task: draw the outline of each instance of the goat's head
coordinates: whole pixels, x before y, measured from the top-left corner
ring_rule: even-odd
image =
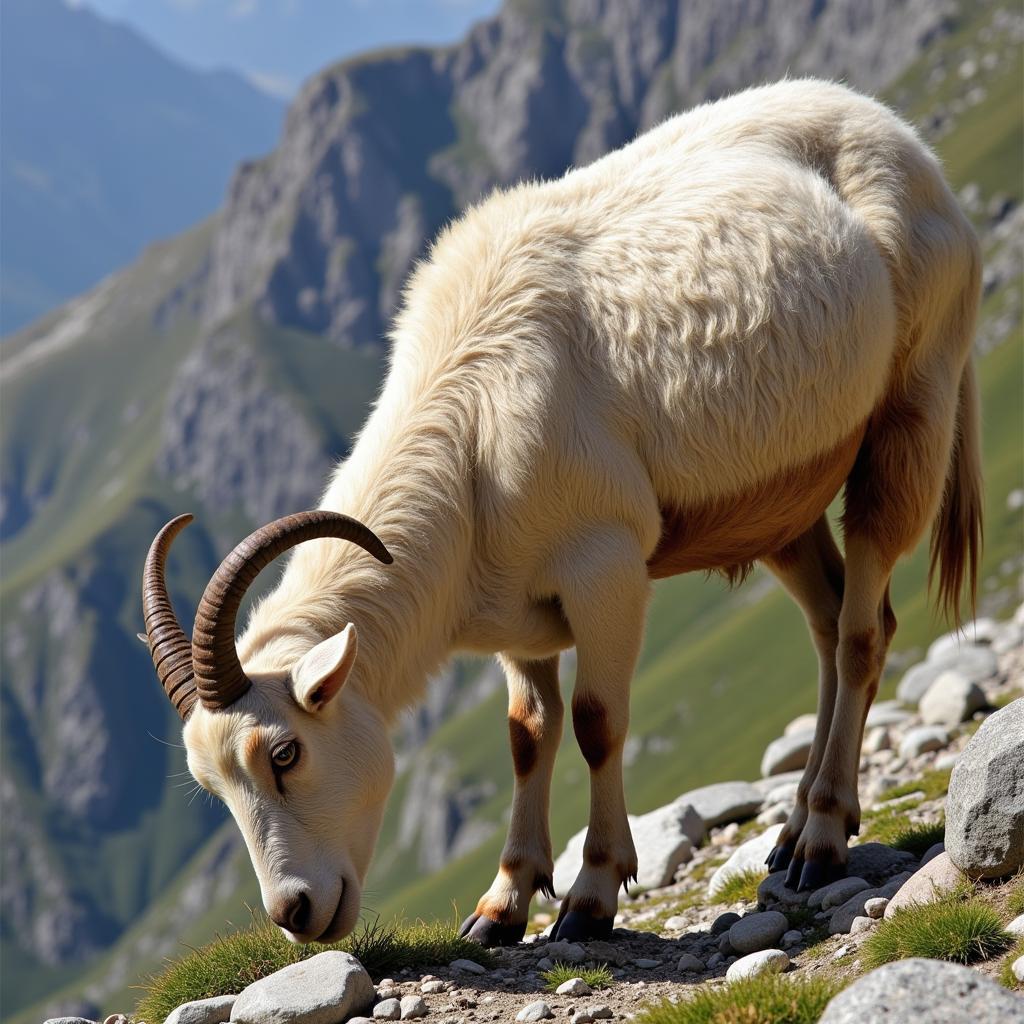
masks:
[[[152,542],[143,574],[143,606],[147,640],[160,683],[185,723],[184,737],[189,769],[199,783],[226,803],[242,832],[259,880],[264,904],[269,916],[296,941],[334,941],[351,931],[358,918],[362,890],[393,775],[393,759],[386,723],[374,707],[345,684],[356,660],[357,640],[354,624],[320,642],[288,668],[261,663],[258,655],[243,669],[235,645],[235,620],[243,595],[261,569],[286,550],[306,540],[329,537],[355,542],[386,564],[392,561],[385,547],[369,529],[345,515],[319,510],[285,517],[253,533],[225,559],[206,587],[189,641],[173,613],[163,570],[170,543],[192,517],[185,514],[167,524]]]

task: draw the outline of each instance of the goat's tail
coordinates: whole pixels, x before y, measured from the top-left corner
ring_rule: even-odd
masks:
[[[933,525],[930,546],[929,589],[938,572],[937,606],[955,625],[959,625],[961,597],[965,581],[969,588],[972,616],[976,610],[977,576],[983,536],[982,482],[979,415],[977,387],[972,359],[968,358],[960,380],[956,427],[940,512]]]

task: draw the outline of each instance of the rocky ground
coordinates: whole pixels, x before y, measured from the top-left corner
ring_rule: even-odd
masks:
[[[862,833],[851,848],[848,876],[812,893],[786,889],[784,871],[767,875],[763,862],[794,803],[799,770],[808,753],[810,717],[801,716],[765,751],[762,780],[707,786],[632,822],[646,887],[623,899],[611,940],[578,944],[548,940],[556,906],[536,914],[524,943],[496,951],[493,968],[462,959],[428,974],[406,971],[377,983],[372,994],[372,1019],[394,1020],[427,1017],[442,1024],[565,1018],[576,1024],[605,1019],[630,1019],[647,1005],[665,999],[679,1002],[700,985],[718,986],[754,973],[790,971],[848,981],[864,973],[858,953],[873,929],[898,906],[926,900],[935,888],[950,887],[964,877],[940,844],[930,843],[926,828],[917,829],[916,843],[892,839],[892,829],[934,825],[937,839],[944,821],[947,784],[962,807],[951,806],[946,838],[956,862],[997,879],[984,884],[997,900],[1007,864],[991,862],[994,835],[1007,824],[987,819],[992,800],[984,787],[1001,785],[995,774],[970,760],[981,743],[974,743],[961,772],[949,778],[971,738],[994,712],[1024,695],[1024,605],[1011,623],[977,620],[965,639],[944,636],[931,645],[926,660],[905,673],[896,700],[877,703],[868,717],[861,763]],[[556,885],[573,875],[580,856],[581,837],[573,837],[556,865]],[[228,1019],[231,1002],[223,999],[209,1016],[182,1016],[172,1024],[207,1024]],[[1011,770],[1019,776],[1024,733],[1011,723]],[[553,992],[544,974],[557,964],[569,966],[568,980]],[[609,977],[593,987],[577,977],[606,964]],[[974,969],[994,977],[1002,960],[997,958]],[[989,988],[992,999],[1009,999],[1016,1008],[1016,996]],[[248,1021],[239,1001],[230,1020]],[[1024,915],[1009,926],[1024,935]],[[958,811],[968,820],[951,825]],[[308,994],[312,976],[300,987]]]

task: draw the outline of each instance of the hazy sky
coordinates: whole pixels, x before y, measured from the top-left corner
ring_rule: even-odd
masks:
[[[85,5],[112,19],[129,23],[167,52],[192,65],[207,68],[227,67],[241,72],[274,93],[290,96],[306,77],[339,58],[374,47],[411,42],[434,43],[455,41],[473,22],[496,11],[500,0],[66,0],[71,5]]]

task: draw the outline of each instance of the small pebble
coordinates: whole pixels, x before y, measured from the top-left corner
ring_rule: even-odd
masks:
[[[730,966],[726,974],[727,980],[733,980],[765,974],[784,972],[790,966],[790,960],[786,953],[778,949],[771,949],[751,953],[737,960]]]
[[[803,935],[801,931],[796,929],[792,929],[785,932],[782,936],[781,941],[781,945],[783,949],[788,949],[800,943],[803,939]]]
[[[856,934],[870,930],[874,926],[875,922],[872,918],[865,916],[859,916],[854,918],[850,928],[850,934]]]
[[[653,969],[661,965],[661,961],[648,958],[638,958],[633,961],[636,966],[641,969]]]
[[[585,1012],[595,1019],[611,1019],[615,1015],[609,1006],[602,1004],[595,1004],[586,1008]]]
[[[401,999],[400,1003],[402,1020],[415,1019],[425,1016],[428,1012],[428,1008],[426,1003],[420,995],[407,995]]]
[[[445,990],[445,983],[442,981],[437,979],[433,979],[421,983],[420,990],[425,994],[431,994],[441,992]]]
[[[547,1003],[542,1000],[538,1000],[527,1005],[516,1015],[516,1020],[520,1022],[533,1022],[554,1017],[554,1015]]]
[[[541,971],[546,971],[550,970],[554,967],[554,963],[548,956],[543,956],[537,962],[537,969]]]
[[[593,1016],[583,1011],[577,1011],[570,1017],[571,1024],[591,1024],[594,1020]]]
[[[583,996],[592,994],[592,988],[582,979],[577,977],[566,981],[557,987],[556,991],[556,995]]]
[[[710,934],[713,936],[718,936],[725,932],[727,932],[732,925],[741,919],[739,914],[732,912],[727,912],[718,916],[711,925]]]
[[[677,965],[677,969],[681,972],[699,972],[704,970],[704,963],[697,957],[690,953],[684,953],[680,958]]]
[[[373,1017],[377,1019],[392,1020],[397,1020],[401,1018],[401,1002],[396,998],[387,998],[377,1003],[374,1007],[372,1013]]]
[[[864,909],[867,916],[872,919],[881,919],[888,904],[889,900],[883,897],[875,897],[866,901],[864,905]]]
[[[842,945],[832,955],[832,960],[837,961],[845,957],[850,951],[848,945]]]
[[[486,968],[471,960],[465,959],[457,959],[451,963],[450,967],[454,970],[472,974],[481,975],[486,973]]]

